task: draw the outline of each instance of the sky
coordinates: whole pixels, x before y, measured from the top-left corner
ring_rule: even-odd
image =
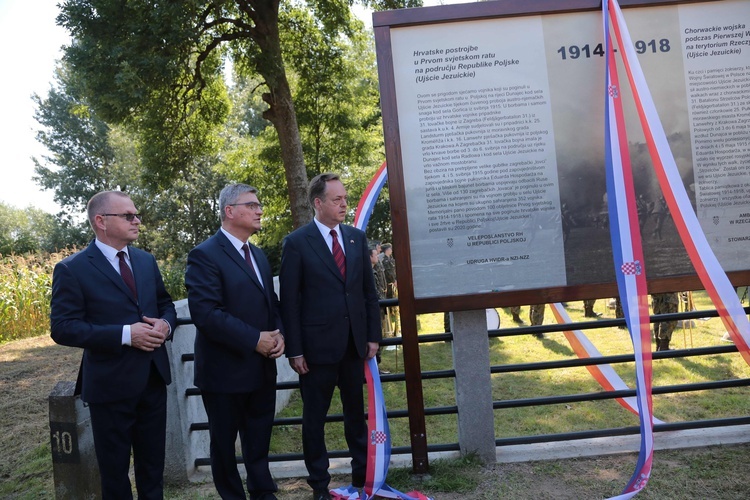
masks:
[[[62,0],[0,0],[0,55],[5,72],[0,81],[0,159],[0,170],[5,176],[0,184],[0,202],[16,208],[36,207],[52,213],[58,212],[59,208],[53,200],[53,192],[41,189],[32,179],[34,172],[33,156],[40,159],[47,151],[37,142],[35,136],[39,126],[34,117],[35,107],[31,97],[33,93],[45,98],[54,78],[55,63],[62,57],[61,47],[69,43],[68,33],[55,22],[58,12],[57,4]],[[434,5],[442,2],[438,0],[425,0],[424,5]],[[364,14],[367,24],[371,25],[371,15]],[[441,3],[456,3],[456,0],[448,0]],[[29,15],[33,16],[33,23],[28,23]]]
[[[0,184],[0,202],[18,208],[31,206],[55,213],[59,207],[54,203],[52,191],[43,191],[30,179],[34,174],[33,156],[40,158],[46,150],[35,140],[35,130],[39,128],[34,118],[34,104],[31,99],[33,92],[45,98],[52,82],[55,63],[61,56],[60,47],[68,43],[69,38],[65,30],[54,23],[58,12],[56,4],[61,0],[0,0],[0,51],[4,73],[0,81],[0,152],[0,169],[3,174],[3,180]]]

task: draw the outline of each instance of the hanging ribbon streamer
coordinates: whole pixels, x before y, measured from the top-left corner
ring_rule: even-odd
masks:
[[[585,366],[596,381],[607,391],[617,391],[630,389],[622,379],[609,364],[604,365],[591,365]],[[563,332],[574,352],[580,359],[601,357],[603,356],[581,330],[571,331],[567,330]],[[561,303],[552,303],[550,307],[555,318],[559,324],[568,324],[573,322],[563,307]],[[617,402],[626,409],[636,415],[639,415],[636,397],[615,398]],[[654,423],[663,423],[661,420],[654,418]]]
[[[369,219],[372,213],[381,190],[387,179],[387,173],[386,162],[383,162],[364,191],[361,197],[355,213],[354,226],[364,231],[368,225]]]
[[[351,485],[334,489],[330,491],[333,498],[339,500],[369,500],[376,496],[404,500],[433,500],[419,492],[402,493],[385,484],[391,453],[391,441],[386,408],[376,358],[370,358],[365,364],[365,375],[368,391],[368,453],[365,486],[361,491]],[[383,162],[363,193],[356,211],[354,225],[358,229],[365,230],[380,192],[387,179],[386,163]]]
[[[372,499],[376,496],[401,500],[432,500],[418,491],[403,493],[388,486],[385,482],[387,475],[391,451],[391,442],[387,415],[376,358],[370,358],[365,365],[365,373],[368,390],[368,454],[366,478],[362,497],[357,489],[352,486],[331,490],[332,496],[338,500]]]
[[[608,14],[612,16],[612,26],[631,87],[636,108],[659,183],[678,232],[697,274],[718,312],[731,338],[746,362],[750,365],[750,324],[734,289],[710,247],[691,204],[641,69],[621,10],[616,0],[603,1],[604,34],[607,47],[607,90],[608,97],[606,110],[609,133],[606,137],[608,157],[615,157],[618,129],[624,131],[614,55],[610,42]],[[638,381],[639,406],[641,410],[641,451],[635,472],[620,498],[630,498],[647,483],[651,468],[653,437],[653,427],[645,422],[643,411],[645,407],[651,408],[650,379],[650,354],[643,356],[644,366],[643,374],[648,376],[648,385],[643,392]],[[621,138],[620,154],[627,150],[627,141]],[[608,197],[610,192],[610,169],[608,164]],[[646,402],[641,399],[641,392],[649,394]],[[622,297],[621,279],[618,273],[618,285]],[[636,352],[637,376],[642,371],[638,369],[638,353]],[[615,232],[613,228],[613,247],[615,247]]]
[[[626,321],[634,348],[636,377],[636,399],[639,412],[641,435],[640,453],[634,473],[619,498],[626,499],[632,497],[647,485],[651,473],[653,454],[653,427],[651,390],[652,382],[652,364],[647,284],[629,152],[618,75],[609,31],[608,6],[606,0],[602,4],[606,60],[605,109],[605,158],[607,193],[611,236],[616,279]]]
[[[622,57],[631,86],[637,110],[659,183],[678,232],[702,284],[715,306],[728,333],[746,362],[750,365],[750,324],[734,289],[710,247],[691,204],[646,83],[619,6],[615,0],[610,0],[610,6],[613,28],[622,52]]]

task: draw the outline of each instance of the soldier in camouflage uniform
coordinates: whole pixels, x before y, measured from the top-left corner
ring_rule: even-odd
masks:
[[[376,247],[371,248],[370,260],[372,265],[378,299],[382,300],[386,298],[387,285],[383,266],[378,257],[378,251]],[[385,309],[381,308],[381,323],[384,337],[390,337],[394,335],[390,327],[390,323],[386,321],[386,314]]]
[[[663,314],[677,313],[679,303],[678,294],[674,292],[669,293],[651,294],[653,313],[654,315]],[[657,351],[670,350],[669,346],[673,332],[677,325],[677,321],[667,321],[653,324],[654,332],[654,336]]]
[[[590,318],[596,318],[600,316],[599,314],[595,313],[593,309],[596,301],[596,299],[587,299],[583,301],[584,307],[584,316]]]
[[[376,247],[372,246],[370,250],[370,260],[375,280],[375,286],[379,301],[386,298],[386,285],[384,271],[378,257],[379,253]],[[390,325],[386,320],[386,316],[385,309],[380,308],[381,321],[381,325],[383,332],[383,337],[392,337],[393,333],[390,329]],[[381,360],[382,344],[378,350],[376,355],[377,363],[380,364]],[[390,373],[382,369],[380,373]]]
[[[530,305],[529,316],[531,326],[541,325],[544,320],[545,304],[539,304],[535,305]],[[512,321],[520,325],[523,325],[523,321],[520,315],[521,313],[521,306],[511,306],[509,309],[512,316]],[[533,335],[538,338],[544,338],[544,334],[538,333]]]
[[[397,287],[395,259],[392,254],[392,246],[388,242],[381,245],[382,253],[379,257],[384,269],[385,277],[387,285],[386,298],[394,298],[398,297]],[[392,306],[387,309],[389,327],[392,323],[394,326],[392,330],[394,333],[399,331],[398,318],[398,306]]]
[[[383,252],[381,260],[385,275],[387,286],[387,298],[392,298],[397,297],[395,258],[392,255],[392,246],[388,243],[382,245]]]
[[[523,320],[520,316],[521,311],[521,307],[519,306],[511,306],[510,310],[512,317],[512,321],[516,323],[517,324],[523,324]]]
[[[530,308],[529,317],[531,326],[535,326],[542,325],[544,321],[544,317],[545,309],[546,304],[537,304],[535,305],[531,305]],[[535,333],[534,336],[540,339],[544,338],[544,334],[540,333]]]
[[[386,282],[385,274],[382,263],[378,260],[378,253],[376,248],[372,248],[370,258],[375,280],[376,290],[378,295],[378,299],[382,300],[386,298],[387,283]]]
[[[622,303],[619,296],[618,295],[615,299],[615,318],[624,318],[624,311],[622,307]],[[625,329],[628,327],[624,325],[621,325],[617,327],[620,329]]]

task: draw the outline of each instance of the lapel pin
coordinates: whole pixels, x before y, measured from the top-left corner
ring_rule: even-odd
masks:
[[[350,240],[350,244],[354,244],[354,240]]]

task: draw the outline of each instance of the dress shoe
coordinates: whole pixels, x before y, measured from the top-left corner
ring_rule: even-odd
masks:
[[[313,500],[332,500],[332,498],[329,492],[330,491],[324,490],[326,491],[314,491],[313,494]]]

